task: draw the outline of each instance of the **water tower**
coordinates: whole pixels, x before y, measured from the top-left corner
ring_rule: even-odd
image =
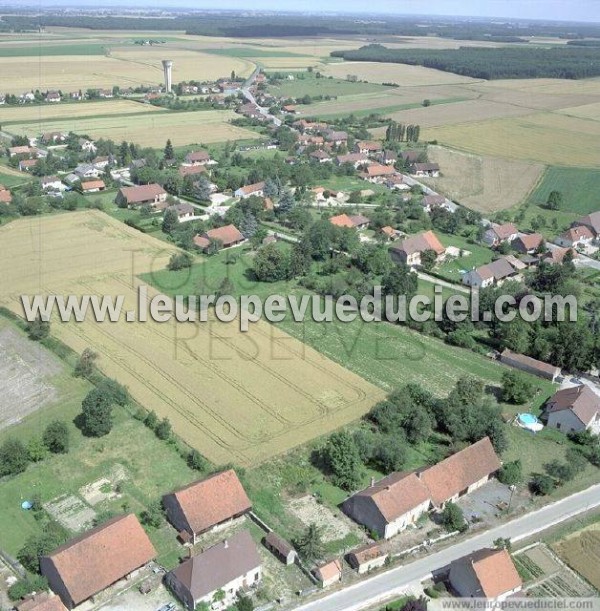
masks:
[[[172,89],[172,72],[173,60],[162,60],[163,67],[164,71],[164,77],[166,93],[171,93]]]

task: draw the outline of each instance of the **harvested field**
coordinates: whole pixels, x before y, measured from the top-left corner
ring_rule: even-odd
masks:
[[[61,372],[61,366],[44,348],[37,343],[29,340],[17,331],[4,322],[0,321],[0,429],[7,427],[20,421],[28,415],[55,401],[58,395],[57,390],[52,382],[52,378]]]
[[[74,103],[55,105],[6,107],[2,111],[2,124],[33,122],[69,119],[75,119],[105,115],[113,116],[139,114],[154,112],[167,112],[163,109],[149,104],[144,104],[129,100],[107,100],[82,103]]]
[[[597,121],[600,121],[600,102],[592,103],[569,108],[561,108],[560,113],[570,116]]]
[[[168,417],[179,435],[215,463],[253,464],[328,432],[361,416],[383,397],[383,392],[267,323],[254,325],[248,333],[240,333],[236,322],[229,324],[215,322],[198,324],[156,323],[95,323],[89,316],[84,323],[53,323],[53,334],[79,353],[88,345],[99,353],[101,370],[128,386],[135,399],[162,417]],[[12,258],[5,257],[0,272],[11,290],[0,295],[3,304],[19,313],[17,297],[19,293],[79,294],[124,295],[126,311],[135,309],[137,299],[135,274],[164,268],[172,251],[156,240],[129,228],[101,213],[88,211],[61,216],[21,220],[0,228],[1,243]]]
[[[32,123],[13,124],[10,129],[11,133],[33,136],[41,132],[68,131],[88,135],[93,138],[110,138],[116,141],[130,141],[142,146],[161,147],[170,138],[175,146],[202,143],[206,144],[231,140],[255,139],[259,136],[253,131],[232,125],[230,121],[238,116],[232,111],[211,110],[192,112],[175,112],[169,111],[146,113],[130,116],[113,116],[55,120]]]
[[[510,208],[523,202],[538,182],[544,170],[543,164],[485,156],[478,156],[438,146],[428,146],[428,154],[431,161],[439,163],[443,170],[440,178],[422,179],[425,183],[446,196],[474,210],[484,213],[488,213]]]
[[[538,162],[550,165],[562,165],[596,167],[600,166],[599,142],[600,130],[600,122],[569,117],[553,113],[539,113],[521,117],[517,117],[428,128],[422,131],[422,139],[435,140],[461,150],[477,154]]]
[[[580,574],[592,584],[596,589],[600,591],[600,572],[598,568],[600,565],[600,527],[596,524],[579,532],[569,536],[564,540],[556,544],[555,548],[559,556],[573,569]]]
[[[173,73],[174,82],[193,79],[198,80],[214,79],[229,75],[233,69],[241,76],[248,76],[253,71],[253,64],[247,60],[230,57],[219,57],[189,50],[172,48],[168,43],[159,47],[147,47],[131,49],[131,47],[114,47],[108,56],[100,55],[78,55],[30,57],[0,57],[0,91],[18,94],[34,89],[60,89],[66,92],[82,89],[103,87],[110,88],[114,85],[124,87],[144,85],[154,85],[162,82],[163,78],[161,60],[168,57],[174,60]]]
[[[396,83],[402,87],[423,86],[449,84],[460,84],[477,82],[477,80],[470,77],[465,77],[424,67],[399,64],[372,62],[348,62],[329,64],[323,71],[325,75],[340,78],[346,78],[347,74],[356,75],[358,79],[376,83],[389,82]]]

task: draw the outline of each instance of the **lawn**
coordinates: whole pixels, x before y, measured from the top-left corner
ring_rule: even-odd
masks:
[[[560,212],[566,212],[584,215],[600,210],[600,202],[598,195],[600,188],[600,173],[597,169],[560,167],[553,166],[546,169],[542,179],[528,199],[529,203],[538,205],[546,202],[551,191],[560,191],[563,196],[563,202],[560,208]]]
[[[80,44],[64,44],[32,45],[4,46],[0,47],[0,57],[28,57],[32,56],[36,57],[80,55],[105,55],[106,51],[105,45],[101,44],[86,43]]]
[[[5,187],[10,188],[25,184],[31,180],[30,176],[22,173],[19,177],[15,174],[11,174],[3,172],[0,166],[0,184],[4,185]]]
[[[209,53],[215,55],[230,57],[249,58],[285,57],[304,57],[303,55],[283,50],[273,49],[272,50],[258,47],[240,46],[239,47],[206,49],[202,49],[205,53]]]
[[[359,178],[352,176],[342,176],[332,175],[330,178],[319,182],[317,186],[322,186],[328,189],[336,191],[342,191],[348,193],[355,191],[371,190],[376,193],[384,193],[389,191],[385,186],[367,182]]]
[[[449,281],[460,282],[462,278],[461,271],[467,271],[485,264],[491,262],[494,254],[492,250],[486,247],[472,242],[468,239],[458,235],[444,234],[438,231],[436,234],[445,247],[453,246],[471,254],[462,257],[454,258],[450,258],[437,267],[436,271],[448,278]]]
[[[307,72],[296,74],[294,80],[283,80],[276,86],[270,85],[268,89],[273,95],[294,98],[301,98],[307,95],[312,97],[321,96],[343,97],[344,96],[371,93],[379,93],[388,92],[390,88],[383,86],[370,83],[354,82],[340,79],[326,78],[317,78],[316,75]],[[305,114],[309,114],[311,112],[309,107]]]

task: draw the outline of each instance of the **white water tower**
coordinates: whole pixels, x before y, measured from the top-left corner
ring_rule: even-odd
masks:
[[[164,71],[164,76],[165,88],[167,93],[171,93],[172,89],[172,72],[173,60],[162,60],[163,67]]]

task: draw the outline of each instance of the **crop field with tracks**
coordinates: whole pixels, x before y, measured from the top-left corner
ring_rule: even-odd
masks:
[[[600,565],[600,529],[597,524],[572,535],[555,545],[555,549],[558,554],[569,566],[580,574],[598,590],[600,591],[600,572],[597,570]]]
[[[383,396],[383,392],[305,345],[266,323],[253,326],[249,333],[241,333],[236,322],[229,324],[215,322],[194,324],[143,322],[96,323],[89,317],[82,323],[53,321],[52,333],[78,353],[89,346],[99,353],[101,370],[127,386],[136,400],[159,415],[170,419],[177,434],[216,464],[232,462],[242,465],[252,465],[358,418]],[[99,212],[82,212],[73,214],[16,221],[0,229],[3,250],[12,254],[11,258],[4,257],[0,272],[11,292],[0,294],[2,304],[20,314],[19,293],[124,295],[126,310],[135,309],[137,274],[164,268],[171,252],[163,243],[129,228]]]
[[[58,131],[70,131],[80,134],[86,134],[93,138],[108,138],[119,142],[123,140],[134,142],[140,146],[163,147],[167,139],[171,139],[175,147],[189,144],[223,142],[231,140],[257,139],[257,133],[234,125],[229,122],[238,116],[233,111],[215,110],[188,112],[165,111],[161,112],[142,112],[138,114],[129,116],[125,115],[74,118],[12,124],[9,129],[12,134],[35,136],[40,133]]]

